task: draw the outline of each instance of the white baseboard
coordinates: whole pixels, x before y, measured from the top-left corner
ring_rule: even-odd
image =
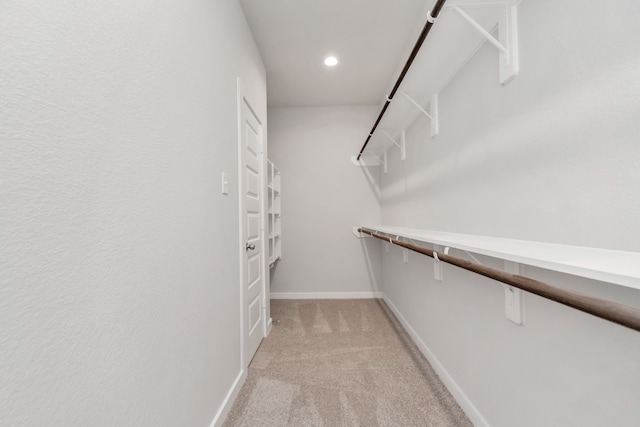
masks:
[[[271,299],[360,299],[383,298],[383,292],[279,292],[270,292]]]
[[[247,372],[244,368],[239,374],[225,397],[223,402],[210,425],[210,427],[220,427],[223,423],[233,404],[247,376]]]
[[[416,332],[386,295],[382,294],[385,302],[401,323],[414,342],[429,362],[446,387],[463,410],[472,423],[477,427],[490,427],[490,425],[458,385],[433,353],[418,335]]]

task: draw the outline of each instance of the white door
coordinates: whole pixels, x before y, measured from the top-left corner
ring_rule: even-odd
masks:
[[[241,227],[242,261],[243,299],[242,297],[244,350],[243,360],[244,366],[248,365],[264,336],[264,323],[262,305],[265,289],[263,271],[264,256],[262,248],[262,241],[261,218],[263,206],[262,181],[262,158],[263,130],[262,125],[256,116],[245,98],[240,96],[239,100],[241,104],[240,111],[240,189],[242,222]]]

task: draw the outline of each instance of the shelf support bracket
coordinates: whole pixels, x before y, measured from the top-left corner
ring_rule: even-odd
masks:
[[[434,275],[434,279],[439,282],[442,282],[443,278],[443,265],[437,255],[437,252],[443,253],[448,255],[450,248],[445,246],[443,251],[443,246],[434,244],[433,247]]]
[[[373,155],[362,155],[358,161],[356,156],[351,156],[351,161],[355,166],[359,167],[380,166],[380,157]]]
[[[400,149],[400,158],[403,162],[406,158],[406,152],[405,135],[405,131],[403,130],[401,134],[401,142],[399,143],[387,133],[384,129],[380,129],[381,132],[395,145]],[[386,160],[385,158],[385,162],[386,164]],[[386,169],[385,172],[386,174]]]
[[[467,251],[464,251],[473,261],[480,265],[485,265],[477,259],[473,254]]]
[[[498,22],[498,37],[497,39],[461,8],[457,5],[449,6],[454,10],[472,26],[485,37],[485,39],[499,50],[500,70],[500,80],[501,84],[505,85],[513,79],[519,71],[517,32],[517,6],[511,6],[505,3],[505,12]]]
[[[525,307],[524,302],[524,291],[509,285],[504,285],[505,295],[505,314],[508,319],[518,325],[524,325],[525,318],[524,317],[524,311]],[[516,275],[522,275],[523,271],[522,264],[512,261],[504,260],[504,271]]]
[[[414,99],[406,92],[402,91],[402,94],[421,112],[430,119],[431,131],[431,136],[432,138],[438,135],[439,129],[438,102],[438,94],[433,94],[429,102],[429,113]]]
[[[387,155],[386,150],[382,158],[374,154],[364,155],[360,157],[360,160],[357,159],[358,156],[351,156],[351,161],[355,166],[360,167],[378,166],[382,165],[384,173],[387,173]]]
[[[403,248],[402,251],[403,259],[403,263],[407,264],[408,262],[409,264],[409,249],[405,248]],[[409,240],[399,235],[397,235],[396,238],[396,240],[402,241],[403,240]]]
[[[468,14],[461,8],[457,5],[453,5],[452,8],[478,31],[492,44],[499,50],[504,53],[508,53],[508,48],[502,43],[492,35]]]

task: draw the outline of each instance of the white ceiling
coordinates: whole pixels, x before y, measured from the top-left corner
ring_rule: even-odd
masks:
[[[427,11],[433,4],[435,0],[240,0],[267,69],[267,90],[269,106],[377,105],[382,101],[393,84],[424,23]],[[340,62],[335,68],[326,67],[322,62],[329,53],[337,56]]]

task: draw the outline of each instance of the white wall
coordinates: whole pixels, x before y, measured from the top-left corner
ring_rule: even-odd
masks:
[[[367,296],[378,291],[380,276],[380,250],[378,245],[356,239],[351,232],[352,227],[366,222],[376,223],[380,222],[379,187],[379,172],[353,167],[349,158],[359,150],[353,141],[362,141],[376,116],[377,107],[269,108],[269,157],[280,170],[282,179],[282,236],[283,241],[282,260],[274,267],[271,285],[272,297]]]
[[[429,122],[420,117],[407,134],[407,161],[401,162],[395,149],[390,151],[389,173],[382,176],[382,212],[383,224],[624,250],[640,251],[640,120],[640,55],[638,50],[640,6],[634,1],[617,1],[600,8],[594,1],[523,1],[519,7],[521,74],[504,88],[498,82],[497,50],[486,44],[440,95],[440,136],[429,141]],[[432,262],[427,258],[412,254],[409,264],[402,264],[401,249],[383,255],[383,292],[441,364],[471,404],[477,408],[476,421],[483,417],[491,426],[602,425],[640,425],[640,334],[531,295],[526,296],[526,326],[519,327],[504,318],[504,294],[501,284],[453,268],[445,268],[445,282],[434,283]],[[640,307],[640,292],[527,267],[524,275]],[[500,267],[500,261],[482,258],[483,262]]]
[[[113,426],[210,425],[240,371],[238,233],[236,76],[241,76],[259,114],[266,119],[265,70],[237,1],[222,1],[48,2],[28,1],[3,1],[0,17],[0,240],[0,425]],[[220,195],[220,172],[229,172],[231,195]]]

